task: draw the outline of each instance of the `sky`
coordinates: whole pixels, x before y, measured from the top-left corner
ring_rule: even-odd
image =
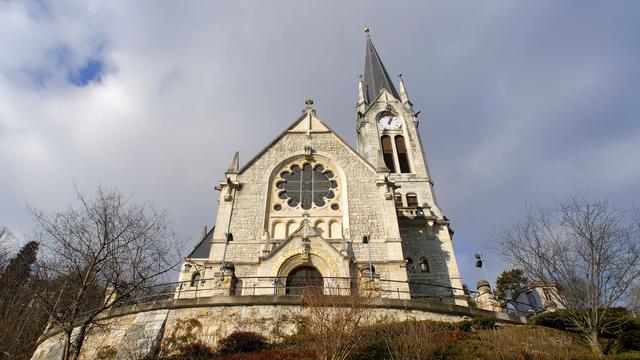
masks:
[[[497,233],[533,203],[546,208],[577,192],[592,198],[606,198],[623,210],[640,203],[640,1],[273,1],[2,1],[0,8],[0,225],[9,228],[19,245],[34,228],[28,206],[47,212],[64,209],[75,200],[74,186],[91,195],[97,187],[116,188],[137,203],[149,203],[168,212],[174,230],[193,246],[203,226],[215,223],[217,192],[213,189],[229,165],[236,150],[244,164],[298,117],[306,99],[313,98],[319,117],[354,146],[358,77],[363,71],[366,26],[390,75],[402,74],[415,109],[420,111],[420,131],[439,204],[455,229],[454,245],[463,280],[472,287],[485,275],[474,266],[473,254],[480,250],[487,259],[487,270],[492,281],[508,264],[492,251]]]

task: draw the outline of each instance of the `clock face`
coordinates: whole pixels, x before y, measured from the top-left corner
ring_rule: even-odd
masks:
[[[379,121],[379,126],[383,129],[400,129],[402,125],[401,121],[398,118],[394,116],[383,116]]]

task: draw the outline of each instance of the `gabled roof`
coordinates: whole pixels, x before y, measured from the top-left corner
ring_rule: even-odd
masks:
[[[213,226],[194,248],[193,251],[185,258],[196,259],[208,259],[210,254],[211,244],[212,239],[215,226]]]
[[[400,98],[377,52],[369,36],[367,34],[367,40],[365,58],[365,63],[363,77],[365,101],[370,104],[379,94],[381,89],[384,88],[388,90],[394,97],[398,99]]]
[[[297,119],[262,150],[247,163],[239,169],[238,174],[242,174],[246,170],[275,144],[281,140],[288,132],[297,133],[309,131],[319,133],[323,132],[332,134],[348,149],[365,164],[373,170],[375,171],[375,167],[371,164],[354,149],[335,132],[316,116],[314,109],[306,109],[301,116]]]

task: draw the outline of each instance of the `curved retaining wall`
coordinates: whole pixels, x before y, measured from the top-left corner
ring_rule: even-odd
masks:
[[[180,321],[197,319],[199,324],[196,330],[198,339],[214,344],[220,339],[238,330],[258,332],[269,338],[273,337],[274,332],[292,333],[293,329],[290,324],[285,324],[281,321],[282,317],[302,309],[302,297],[296,296],[235,296],[166,300],[120,307],[109,310],[100,319],[99,326],[91,330],[84,343],[81,359],[96,359],[100,353],[114,355],[119,359],[141,358],[165,336],[170,334]],[[454,305],[417,300],[381,299],[372,300],[367,303],[372,320],[384,318],[396,321],[412,319],[457,322],[480,316],[494,318],[497,322],[507,324],[525,324],[527,319],[503,313],[498,313]],[[42,336],[38,348],[31,359],[60,359],[63,347],[63,337],[59,331],[50,331]]]

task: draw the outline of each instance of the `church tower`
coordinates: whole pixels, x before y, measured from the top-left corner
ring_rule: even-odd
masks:
[[[372,164],[376,164],[378,169],[385,168],[388,173],[388,180],[394,184],[394,201],[402,242],[403,254],[407,263],[408,279],[413,282],[435,285],[413,285],[410,290],[415,294],[451,295],[451,291],[443,286],[463,288],[451,241],[453,233],[449,226],[449,222],[438,206],[419,131],[418,112],[414,111],[403,78],[399,80],[399,93],[396,89],[371,39],[368,29],[365,29],[366,37],[366,46],[364,72],[359,84],[356,112],[357,147],[359,153]]]

